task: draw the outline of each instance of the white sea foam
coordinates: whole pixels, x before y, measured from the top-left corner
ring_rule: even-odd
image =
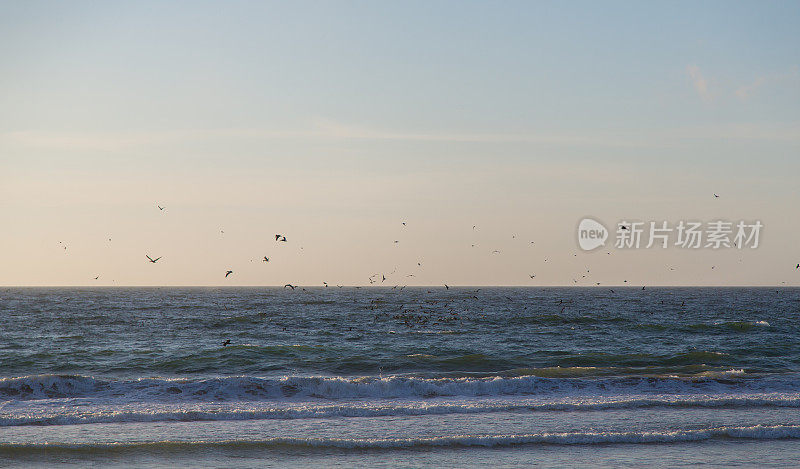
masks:
[[[59,399],[49,403],[19,403],[4,411],[0,408],[0,426],[46,425],[67,425],[107,423],[186,421],[287,420],[292,419],[443,415],[448,414],[481,414],[503,412],[568,412],[655,408],[676,408],[691,409],[714,408],[764,408],[769,407],[800,408],[800,393],[788,394],[771,393],[743,396],[694,396],[678,395],[577,398],[554,400],[508,398],[502,399],[439,400],[434,402],[427,400],[397,400],[391,401],[373,400],[355,401],[339,404],[321,404],[314,402],[287,402],[271,404],[264,402],[204,403],[159,403],[147,402],[117,403],[110,400],[95,402],[84,400],[69,402],[80,406],[65,406]]]
[[[423,438],[370,438],[360,439],[338,438],[273,438],[258,440],[184,441],[158,441],[152,442],[93,444],[0,444],[0,450],[29,451],[55,450],[95,452],[125,449],[167,450],[171,451],[201,447],[220,448],[240,448],[307,447],[357,449],[388,449],[418,447],[494,447],[543,444],[558,445],[633,444],[664,444],[700,441],[723,438],[751,439],[756,440],[791,439],[800,438],[800,426],[788,425],[766,426],[744,426],[718,427],[700,429],[683,429],[671,431],[623,432],[565,432],[557,433],[460,435]]]

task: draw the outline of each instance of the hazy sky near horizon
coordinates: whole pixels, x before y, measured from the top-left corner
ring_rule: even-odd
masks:
[[[370,274],[387,274],[385,285],[574,285],[614,284],[693,285],[799,285],[800,116],[800,2],[193,2],[0,2],[0,208],[3,212],[1,285],[200,285],[367,284]],[[621,220],[760,220],[764,225],[758,250],[654,249],[583,253],[577,248],[576,225],[586,215],[612,225]],[[145,254],[164,257],[156,265],[148,263]],[[275,243],[275,233],[286,234],[288,243]]]

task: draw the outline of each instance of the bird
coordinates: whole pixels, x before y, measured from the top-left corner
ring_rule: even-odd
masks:
[[[402,222],[402,225],[405,226],[406,226],[406,222]]]
[[[96,280],[98,280],[99,279],[99,275],[94,278]]]
[[[798,269],[800,269],[800,263],[798,263],[795,268]]]
[[[280,240],[280,239],[282,235],[278,234],[275,235],[275,239],[276,241]]]
[[[228,340],[225,340],[222,344],[223,348],[224,347],[228,345],[231,344],[231,340],[230,339],[226,339]]]
[[[531,279],[535,278],[535,275],[534,274],[530,274],[529,276]]]
[[[266,256],[263,257],[263,262],[269,262],[269,258]]]
[[[628,227],[623,225],[620,226],[621,230],[628,230]]]
[[[717,198],[721,197],[715,193],[714,192],[714,197]]]
[[[501,252],[498,250],[493,250],[492,253],[494,254],[498,254]]]
[[[285,236],[282,236],[280,240],[280,242],[287,242],[287,240]]]
[[[290,284],[286,284],[285,286],[284,284],[284,289],[287,288],[291,288],[293,290],[297,287]]]
[[[158,207],[160,211],[162,211],[166,208],[159,205],[156,206]]]
[[[444,285],[447,291],[448,290],[449,290],[450,287],[446,284],[444,284]]]
[[[153,259],[148,255],[146,255],[147,259],[152,263],[156,263],[157,261],[163,257],[164,256],[159,256],[158,258],[154,259]]]
[[[231,270],[227,270],[225,274],[226,279],[231,273],[232,275],[233,271]]]

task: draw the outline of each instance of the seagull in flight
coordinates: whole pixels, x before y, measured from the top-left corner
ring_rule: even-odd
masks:
[[[156,206],[158,207],[160,211],[162,211],[166,208],[159,205]]]
[[[721,197],[715,193],[714,192],[714,197],[717,198]]]
[[[231,270],[227,270],[225,274],[226,279],[231,273],[232,275],[233,271]]]
[[[796,269],[800,269],[800,264],[799,262],[796,266]]]
[[[446,284],[444,284],[444,285],[447,291],[448,290],[449,290],[450,287]]]
[[[293,290],[297,287],[290,284],[286,284],[285,286],[284,284],[284,289],[287,288],[291,288]]]
[[[535,278],[535,274],[531,274],[528,276],[532,279]]]
[[[269,258],[266,256],[264,256],[262,261],[265,262],[269,262]]]
[[[98,280],[99,279],[99,275],[94,278],[96,280]]]
[[[281,242],[286,242],[287,240],[285,236],[280,234],[276,234],[275,236],[275,240]]]
[[[157,261],[163,257],[164,256],[162,256],[157,257],[159,258],[153,259],[148,255],[146,255],[147,259],[152,263],[156,263]]]

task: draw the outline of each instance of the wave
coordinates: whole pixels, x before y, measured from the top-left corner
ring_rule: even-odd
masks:
[[[244,376],[203,379],[178,379],[144,378],[132,380],[104,380],[86,376],[42,375],[0,379],[0,400],[26,400],[85,397],[103,397],[134,400],[192,400],[201,401],[260,400],[298,398],[336,399],[359,398],[429,398],[443,396],[468,396],[559,395],[567,394],[600,395],[642,393],[708,393],[744,391],[795,391],[800,384],[795,374],[787,377],[751,378],[738,369],[704,376],[682,377],[668,375],[658,376],[599,377],[590,378],[525,376],[452,377],[427,378],[398,376],[380,377],[372,376],[348,378],[340,377],[300,377],[266,378]]]
[[[261,450],[292,448],[302,449],[325,448],[354,449],[389,449],[440,447],[496,447],[543,444],[552,445],[642,444],[667,444],[732,438],[757,440],[800,439],[800,426],[788,425],[764,426],[723,427],[685,430],[638,432],[580,432],[444,436],[424,438],[387,438],[367,439],[331,438],[274,438],[255,440],[189,441],[166,441],[123,443],[61,444],[56,443],[28,444],[0,443],[0,454],[15,454],[59,451],[81,453],[125,452],[131,451],[170,452],[203,449],[250,449]]]
[[[64,413],[59,407],[58,414],[44,415],[40,412],[33,415],[0,416],[0,426],[48,426],[111,423],[267,420],[412,416],[423,416],[457,414],[482,414],[502,412],[570,412],[630,409],[663,408],[697,409],[704,408],[725,409],[748,408],[800,408],[800,395],[756,395],[745,397],[728,396],[695,398],[662,396],[655,398],[640,397],[594,401],[583,400],[539,403],[484,402],[439,403],[429,404],[424,402],[384,403],[374,401],[364,405],[354,404],[330,405],[307,405],[277,407],[227,408],[214,405],[187,409],[172,407],[153,408],[151,403],[147,408],[125,407],[110,409],[96,409],[89,413],[84,407],[72,413]]]

